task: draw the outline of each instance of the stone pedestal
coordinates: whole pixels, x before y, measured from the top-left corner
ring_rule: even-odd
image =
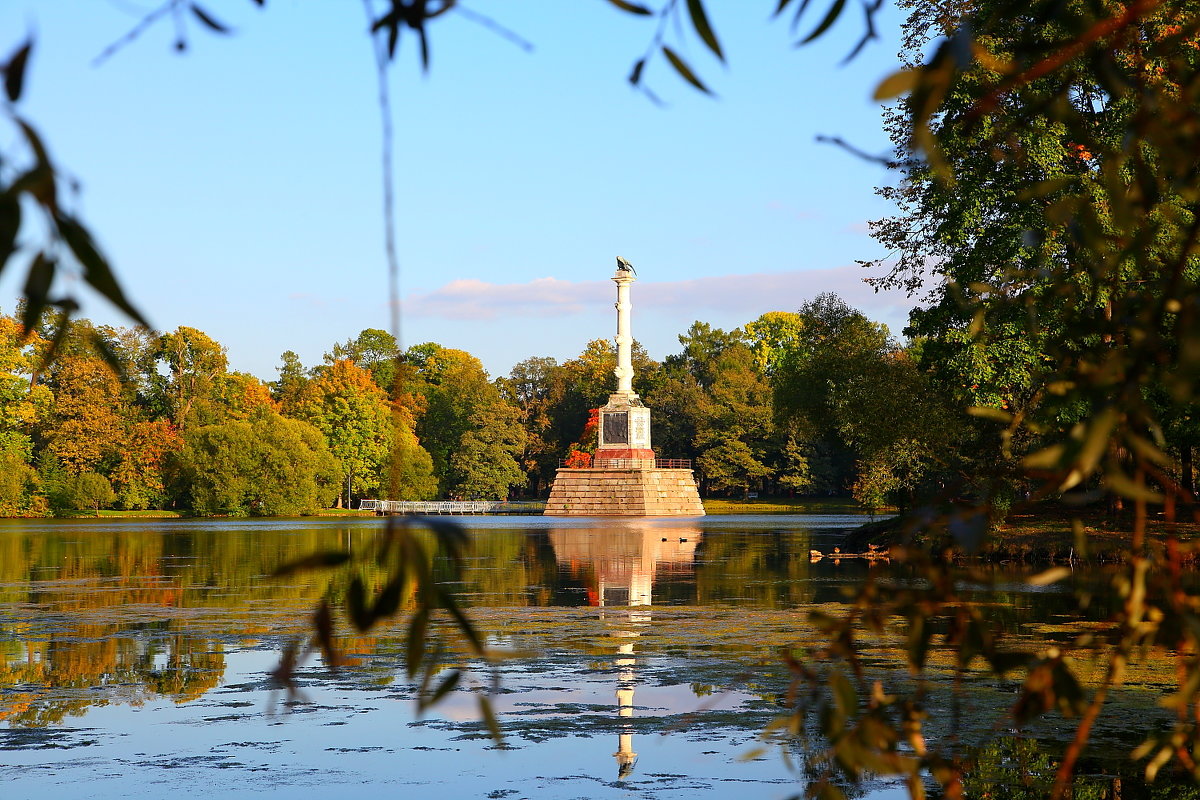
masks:
[[[691,469],[655,468],[651,458],[649,467],[621,467],[559,468],[544,514],[551,516],[701,516],[705,514]]]
[[[651,445],[650,409],[645,407],[636,394],[627,395],[616,393],[611,395],[607,404],[599,411],[600,421],[598,436],[598,444],[593,463],[595,467],[654,467],[655,455]]]

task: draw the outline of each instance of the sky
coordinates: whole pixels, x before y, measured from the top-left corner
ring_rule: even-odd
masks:
[[[571,359],[591,340],[615,334],[615,256],[625,256],[639,272],[632,291],[634,336],[659,360],[681,349],[677,338],[696,319],[730,330],[770,311],[793,311],[822,292],[833,292],[899,334],[913,301],[898,293],[874,293],[856,262],[884,255],[865,225],[893,211],[873,190],[894,179],[883,168],[816,138],[837,135],[870,153],[889,151],[873,89],[896,65],[900,19],[889,6],[879,23],[882,39],[842,66],[861,27],[861,13],[850,5],[833,34],[802,48],[793,44],[819,21],[812,11],[797,34],[771,16],[776,0],[708,0],[710,14],[728,62],[721,66],[691,34],[677,48],[716,95],[710,98],[688,87],[660,57],[643,74],[663,103],[656,106],[625,80],[654,35],[654,21],[621,13],[604,0],[472,0],[464,7],[493,19],[532,44],[530,52],[467,15],[452,12],[430,24],[431,68],[423,75],[412,38],[403,39],[389,78],[395,139],[396,226],[401,274],[401,343],[435,342],[476,354],[494,378],[532,355]],[[159,3],[134,0],[13,0],[0,6],[0,47],[12,51],[29,32],[36,40],[19,112],[40,131],[56,164],[79,183],[67,202],[91,228],[134,302],[159,330],[198,327],[227,347],[231,367],[271,381],[285,349],[310,366],[364,328],[389,328],[388,275],[384,244],[378,86],[362,3],[337,0],[207,0],[201,5],[234,32],[217,36],[184,15],[185,51],[175,50],[177,30],[169,16],[98,63],[94,62]],[[86,317],[109,325],[129,322],[79,283]],[[24,271],[11,268],[0,277],[0,311],[13,311]],[[17,132],[1,128],[0,153],[14,150]]]

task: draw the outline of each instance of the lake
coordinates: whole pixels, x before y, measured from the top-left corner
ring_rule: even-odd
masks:
[[[811,765],[804,743],[760,736],[784,711],[790,676],[779,655],[783,645],[817,643],[808,611],[838,608],[869,567],[863,560],[810,559],[811,548],[829,553],[844,533],[867,519],[853,516],[712,516],[697,520],[482,517],[457,519],[469,537],[466,574],[452,587],[499,658],[491,666],[476,662],[465,681],[419,720],[414,715],[415,687],[404,677],[404,628],[384,628],[340,639],[350,663],[333,674],[314,656],[298,669],[299,695],[291,697],[270,677],[286,644],[310,633],[309,617],[319,598],[340,602],[345,590],[329,570],[269,578],[277,566],[315,551],[370,548],[385,524],[374,518],[234,520],[74,520],[0,521],[0,794],[3,798],[158,797],[184,792],[204,797],[326,797],[333,791],[364,798],[396,795],[500,798],[783,798],[803,795]],[[991,681],[944,705],[931,695],[931,732],[993,747],[988,774],[977,779],[993,797],[1037,797],[1056,753],[993,725],[995,714],[1012,703],[1015,684]],[[1103,718],[1079,787],[1105,791],[1131,771],[1123,758],[1137,742],[1122,719],[1154,715],[1159,685],[1151,668],[1119,700],[1125,713]],[[994,587],[996,625],[1034,642],[1070,631],[1067,594],[1052,587],[1033,587],[1013,575]],[[867,652],[870,670],[887,679],[908,680],[894,641]],[[505,738],[494,742],[477,716],[477,697],[489,691]],[[869,779],[851,793],[877,800],[908,795],[898,783]],[[1070,724],[1051,720],[1038,732],[1052,741],[1069,735]],[[1141,796],[1126,777],[1125,797]]]

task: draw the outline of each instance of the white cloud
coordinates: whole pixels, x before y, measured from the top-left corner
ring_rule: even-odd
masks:
[[[695,319],[703,309],[741,315],[748,321],[765,312],[775,310],[793,310],[821,293],[834,292],[850,305],[873,317],[904,315],[914,303],[901,292],[877,292],[864,282],[869,273],[857,265],[833,268],[701,277],[693,279],[661,282],[641,281],[633,288],[633,302],[640,313],[659,311],[670,314],[684,310]],[[541,278],[522,284],[499,284],[473,279],[459,279],[431,292],[408,295],[403,305],[406,316],[458,320],[482,320],[562,317],[591,312],[608,312],[615,290],[609,281],[574,282],[552,278]]]

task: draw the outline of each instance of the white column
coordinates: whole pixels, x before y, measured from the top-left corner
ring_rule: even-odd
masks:
[[[636,279],[630,270],[619,269],[612,279],[617,285],[617,334],[615,339],[617,346],[617,366],[614,372],[618,380],[617,393],[627,396],[633,396],[632,380],[634,372],[632,365],[632,350],[630,284]]]

